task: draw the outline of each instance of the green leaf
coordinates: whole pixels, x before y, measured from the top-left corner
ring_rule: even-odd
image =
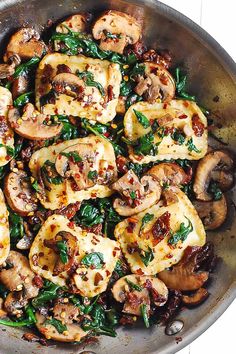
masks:
[[[149,247],[148,246],[148,251],[141,250],[142,253],[139,254],[142,261],[145,266],[147,267],[152,260],[153,262],[154,256],[152,249]]]
[[[34,93],[35,92],[31,91],[26,93],[25,93],[19,96],[15,99],[13,103],[15,107],[17,107],[18,108],[23,106],[30,101],[30,99]]]
[[[16,78],[23,75],[28,73],[32,68],[38,64],[41,59],[38,57],[33,57],[27,62],[19,65],[16,69],[14,75],[13,73],[13,78]]]
[[[71,158],[74,163],[77,163],[82,161],[82,159],[78,153],[79,152],[73,151],[72,152],[64,153],[66,152],[62,152],[59,154],[68,158]]]
[[[57,248],[59,251],[59,255],[62,262],[64,264],[68,263],[68,250],[67,245],[65,240],[61,241],[56,242]]]
[[[125,280],[129,286],[131,290],[135,290],[139,292],[140,292],[144,289],[142,287],[137,284],[133,283],[133,282],[126,278],[125,279]]]
[[[32,305],[36,308],[37,308],[44,305],[48,302],[57,298],[58,298],[58,290],[62,288],[60,286],[49,281],[45,281],[44,287],[41,289],[37,297],[35,297],[32,301]]]
[[[202,151],[198,149],[196,149],[198,148],[194,145],[193,140],[191,137],[186,144],[186,147],[187,145],[189,151],[191,152],[193,151],[197,153],[199,153]]]
[[[196,101],[196,97],[188,94],[185,91],[187,83],[187,75],[185,75],[183,71],[178,67],[175,70],[175,75],[176,89],[177,95],[181,98],[188,99],[186,100]]]
[[[84,202],[81,206],[79,211],[76,214],[75,221],[82,225],[87,226],[91,226],[102,223],[104,220],[104,215],[101,213],[100,212],[98,208],[91,203],[93,202]]]
[[[124,270],[122,266],[122,261],[120,260],[119,259],[116,263],[116,265],[114,271],[118,274],[119,278],[123,277],[125,274]]]
[[[32,185],[33,189],[37,192],[39,192],[40,188],[38,183],[36,179],[31,185]]]
[[[179,230],[174,233],[170,238],[168,241],[169,244],[174,245],[178,243],[179,241],[184,242],[187,238],[187,237],[193,230],[193,226],[190,220],[186,217],[184,217],[188,220],[188,224],[186,226],[184,222],[181,223],[180,226]]]
[[[150,123],[147,117],[142,113],[134,109],[133,110],[140,124],[146,129],[149,127],[150,127]]]
[[[33,322],[28,320],[24,320],[16,322],[8,320],[0,319],[0,324],[7,326],[14,327],[18,327],[29,326],[35,323]]]
[[[96,87],[99,91],[102,96],[106,95],[103,87],[99,82],[95,81],[94,82],[94,77],[93,73],[89,72],[90,71],[78,72],[77,70],[77,74],[79,77],[84,79],[86,85],[89,86]]]
[[[24,229],[23,222],[23,218],[17,214],[12,211],[13,210],[8,209],[9,213],[9,222],[10,236],[11,244],[15,245],[24,235]]]
[[[42,167],[41,166],[41,171],[43,175],[49,183],[57,185],[62,183],[63,182],[63,178],[58,174],[55,168],[55,164],[48,160],[47,159]],[[49,175],[50,172],[50,177]]]
[[[130,197],[133,201],[134,200],[136,199],[136,195],[135,191],[131,191],[130,193]]]
[[[13,157],[14,157],[15,153],[15,149],[12,147],[4,144],[0,144],[0,148],[3,147],[5,148],[8,156]]]
[[[157,155],[158,151],[158,145],[154,143],[154,136],[152,132],[150,132],[140,137],[135,143],[134,149],[134,153],[137,155],[145,155],[143,156],[149,155],[153,156]]]
[[[5,166],[1,166],[0,169],[0,180],[2,180],[5,176],[7,172],[7,170]]]
[[[104,263],[104,257],[102,253],[100,252],[93,252],[86,255],[82,258],[81,263],[82,264],[87,267],[89,267],[91,266],[96,269],[100,269],[103,267]]]
[[[140,307],[141,314],[143,318],[144,323],[147,329],[148,328],[150,327],[149,318],[148,312],[147,309],[147,305],[145,304],[141,304]]]
[[[213,195],[213,199],[216,201],[220,200],[222,197],[222,192],[217,182],[211,181],[208,188],[208,192]]]
[[[176,129],[175,130],[171,135],[171,138],[179,144],[179,145],[183,145],[185,141],[185,137],[182,132]]]
[[[146,224],[154,218],[154,214],[152,214],[146,213],[142,219],[140,230],[141,232],[142,230]]]
[[[25,309],[25,311],[29,321],[33,323],[36,323],[37,321],[35,316],[35,312],[34,308],[30,305],[26,305],[28,306]]]
[[[88,175],[88,179],[93,180],[91,181],[95,181],[97,179],[98,175],[97,171],[95,170],[93,171],[89,171]]]
[[[126,109],[126,110],[132,105],[135,103],[139,102],[143,100],[142,96],[139,96],[139,95],[135,93],[132,93],[129,95],[128,96],[125,103]]]
[[[58,333],[62,334],[65,331],[67,331],[67,326],[63,324],[62,323],[62,322],[54,318],[47,320],[43,323],[48,324],[49,324],[55,327]]]

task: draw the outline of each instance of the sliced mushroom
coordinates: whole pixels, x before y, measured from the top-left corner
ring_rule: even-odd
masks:
[[[50,116],[45,115],[38,112],[31,103],[25,105],[23,114],[21,117],[19,110],[15,108],[10,108],[8,115],[8,120],[11,127],[15,132],[21,136],[31,140],[44,140],[52,138],[59,135],[63,127],[62,123],[59,123],[50,125]]]
[[[75,14],[67,18],[62,22],[56,26],[56,32],[63,33],[67,33],[69,32],[68,29],[74,32],[85,32],[87,28],[88,22],[90,21],[91,17],[91,15],[87,13],[83,14]]]
[[[3,307],[4,303],[4,299],[2,298],[0,298],[0,318],[5,317],[7,316],[7,312],[5,311]]]
[[[138,213],[148,208],[156,203],[160,198],[161,192],[161,188],[159,182],[155,180],[152,176],[143,176],[140,181],[133,171],[131,169],[110,187],[120,193],[123,199],[117,197],[114,201],[113,206],[118,213],[123,216],[130,216]]]
[[[72,324],[74,320],[75,321],[79,321],[79,312],[80,314],[79,308],[74,305],[70,303],[62,304],[64,303],[58,303],[60,304],[56,304],[53,309],[54,317],[55,318],[61,321],[63,318],[63,322],[67,325],[68,324]]]
[[[223,190],[228,189],[232,186],[233,180],[232,172],[233,166],[233,161],[231,157],[227,153],[223,151],[217,150],[218,151],[213,151],[207,154],[199,163],[196,172],[193,189],[198,200],[209,201],[213,199],[211,195],[207,191],[211,179],[218,182],[219,187]]]
[[[37,210],[37,198],[31,186],[29,178],[25,172],[20,170],[17,172],[10,172],[5,179],[4,186],[4,192],[8,203],[12,210],[23,216],[27,216],[31,212]]]
[[[100,40],[100,48],[103,50],[110,50],[122,54],[124,49],[127,45],[136,43],[139,39],[141,35],[141,27],[135,18],[131,16],[121,12],[113,10],[109,10],[103,14],[100,18],[98,18],[93,27],[92,32],[95,39]]]
[[[70,270],[75,260],[75,256],[77,252],[77,238],[69,232],[63,231],[62,231],[58,233],[57,234],[54,239],[48,240],[44,240],[44,246],[45,246],[52,249],[58,254],[58,258],[53,271],[53,275],[58,275],[63,272]],[[60,254],[60,250],[58,247],[58,242],[59,242],[62,241],[66,246],[67,261],[65,262],[61,259]]]
[[[204,283],[208,280],[209,274],[208,272],[202,271],[196,272],[195,270],[197,266],[197,260],[198,254],[202,247],[193,246],[195,247],[188,246],[185,250],[181,261],[168,270],[167,269],[159,273],[158,274],[158,278],[162,280],[168,288],[176,290],[187,291],[196,290],[202,287]]]
[[[79,342],[83,338],[89,334],[89,331],[83,331],[79,324],[75,323],[66,325],[67,329],[64,333],[59,333],[55,327],[51,324],[47,322],[47,318],[39,313],[40,312],[36,312],[35,316],[37,321],[36,326],[40,332],[41,333],[48,339],[50,339],[62,342]]]
[[[8,78],[8,77],[13,75],[15,71],[15,67],[20,64],[21,59],[20,58],[16,53],[9,58],[7,63],[3,64],[0,64],[0,79]]]
[[[115,300],[119,302],[124,304],[123,312],[140,316],[140,304],[146,304],[150,311],[150,303],[153,302],[157,306],[163,306],[166,302],[168,298],[168,290],[164,283],[157,278],[153,276],[140,276],[132,274],[133,275],[128,275],[117,280],[112,289],[112,293]],[[137,286],[137,289],[134,287]]]
[[[58,94],[65,94],[69,96],[71,96],[77,99],[81,99],[84,97],[84,93],[85,85],[84,81],[77,76],[77,75],[70,73],[60,73],[55,76],[51,82],[53,90]]]
[[[154,166],[149,170],[145,174],[150,175],[157,179],[161,185],[162,186],[176,186],[178,187],[184,184],[188,181],[188,177],[184,170],[177,164],[175,163],[161,163],[159,164]]]
[[[16,54],[22,59],[25,60],[31,59],[33,57],[41,57],[46,48],[44,43],[40,40],[40,36],[38,32],[32,28],[23,28],[13,34],[7,46],[7,48],[3,58],[4,62],[8,62],[11,57]]]
[[[221,199],[216,201],[193,201],[193,204],[197,211],[199,216],[201,219],[204,225],[206,230],[213,230],[221,226],[224,222],[226,218],[227,214],[227,204],[226,199],[224,195],[222,195]]]
[[[29,222],[23,221],[24,230],[25,232],[22,238],[17,242],[16,247],[17,248],[21,250],[26,250],[30,248],[32,244],[34,238],[34,234],[33,233],[30,229],[28,223]]]
[[[15,99],[19,96],[27,92],[28,88],[29,81],[27,77],[22,75],[14,79],[13,83],[12,84],[12,90],[11,88],[13,99]]]
[[[9,269],[2,269],[0,272],[0,282],[5,285],[10,292],[7,297],[4,304],[5,308],[12,314],[18,313],[19,309],[25,306],[28,300],[37,296],[40,289],[34,284],[35,275],[30,268],[29,262],[27,258],[20,253],[15,251],[10,251],[9,255],[6,261],[7,266],[8,265]]]
[[[146,100],[151,103],[155,102],[157,98],[161,98],[163,102],[167,102],[171,100],[175,95],[175,82],[173,78],[169,72],[160,65],[154,63],[150,63],[146,62],[145,65],[145,72],[144,76],[138,76],[137,80],[138,83],[134,90],[139,96],[145,95]]]
[[[200,304],[204,301],[206,300],[209,295],[208,291],[204,288],[200,288],[192,295],[184,295],[182,296],[182,300],[185,305],[191,306],[195,306]]]

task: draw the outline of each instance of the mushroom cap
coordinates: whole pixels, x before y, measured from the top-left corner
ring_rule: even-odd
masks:
[[[10,248],[10,237],[9,228],[8,215],[9,215],[5,201],[4,195],[1,189],[0,190],[0,239],[0,243],[2,246],[0,249],[0,265],[2,265],[5,261],[9,254]]]
[[[24,107],[24,112],[22,116],[20,116],[19,110],[15,108],[10,108],[8,115],[8,121],[11,127],[16,133],[25,138],[32,140],[46,140],[54,137],[59,135],[63,127],[63,123],[59,123],[55,125],[48,125],[44,124],[49,118],[49,116],[39,113],[34,107],[32,103],[27,103]]]
[[[192,247],[188,246],[185,250],[182,258],[179,263],[173,266],[171,270],[166,269],[158,273],[158,278],[162,280],[168,288],[176,290],[187,291],[196,290],[202,287],[204,283],[208,280],[209,274],[208,272],[204,271],[195,272],[196,265],[198,252],[201,248],[196,246]]]
[[[212,230],[216,229],[221,226],[224,222],[227,216],[227,204],[226,199],[224,195],[222,195],[221,199],[216,201],[197,201],[199,200],[193,201],[193,204],[199,215],[203,223],[206,230]]]
[[[134,90],[137,94],[141,96],[145,93],[146,100],[150,103],[155,103],[156,99],[161,97],[163,102],[168,102],[175,97],[175,82],[171,74],[162,66],[158,64],[147,62],[145,62],[145,79],[142,75],[138,80],[140,80]]]
[[[3,79],[13,75],[15,71],[15,67],[14,65],[4,64],[0,64],[0,79]]]
[[[27,60],[33,57],[41,57],[46,47],[44,43],[39,39],[40,37],[38,32],[32,28],[22,28],[12,35],[9,42],[5,53],[3,58],[4,62],[8,62],[9,59],[15,54],[19,55],[20,59]]]
[[[208,291],[204,288],[200,287],[193,295],[183,295],[182,298],[182,302],[186,305],[191,306],[195,306],[200,304],[204,301],[206,300],[209,295]]]
[[[63,33],[67,33],[69,32],[67,28],[65,27],[68,27],[71,31],[76,32],[85,32],[87,27],[87,25],[91,17],[89,13],[82,14],[78,13],[80,14],[75,14],[67,18],[56,26],[56,32]]]
[[[208,201],[212,200],[212,197],[207,191],[211,178],[219,182],[219,187],[221,187],[220,181],[222,180],[223,187],[227,186],[228,187],[232,185],[225,182],[225,178],[220,178],[222,174],[216,175],[214,170],[218,167],[218,168],[227,172],[232,170],[234,164],[232,159],[229,154],[225,152],[220,150],[216,150],[209,153],[200,161],[197,167],[193,188],[197,199],[204,201]],[[213,178],[211,177],[213,172]],[[233,179],[231,177],[231,182]],[[223,169],[222,167],[223,164]],[[217,178],[218,175],[218,180]]]
[[[111,50],[122,54],[124,49],[126,45],[136,43],[139,39],[141,35],[141,26],[135,18],[125,13],[114,10],[109,10],[96,20],[92,29],[92,32],[95,39],[101,39],[100,46],[101,50]],[[110,33],[113,35],[117,35],[121,37],[110,38],[106,38],[106,33]]]
[[[146,290],[145,285],[148,280],[150,285],[156,292],[160,296],[160,300],[154,302],[156,306],[163,306],[166,302],[168,298],[168,290],[164,282],[157,278],[153,276],[148,276],[144,275],[140,276],[138,275],[132,274],[123,277],[117,280],[115,284],[113,285],[112,292],[113,296],[117,302],[124,303],[126,300],[126,292],[129,291],[129,286],[127,280],[141,287],[143,287],[143,290]]]
[[[89,331],[86,332],[82,330],[82,328],[78,325],[80,324],[68,324],[66,333],[59,333],[54,326],[48,323],[44,323],[47,321],[46,317],[42,315],[38,312],[35,313],[35,314],[37,322],[36,321],[36,326],[40,333],[41,333],[48,339],[50,339],[62,342],[78,342],[83,338],[89,334]]]
[[[145,173],[152,176],[159,181],[159,182],[162,186],[164,183],[168,183],[168,185],[173,186],[179,186],[185,183],[186,183],[188,177],[184,170],[176,163],[161,163],[159,164],[154,166],[149,170]]]
[[[77,75],[70,73],[60,73],[55,76],[52,81],[52,86],[55,92],[59,94],[64,94],[75,97],[82,94],[85,88],[85,84],[83,80],[78,77]]]
[[[4,193],[8,203],[12,210],[16,212],[22,216],[27,216],[31,212],[37,210],[37,200],[36,195],[32,188],[30,183],[29,178],[25,172],[20,170],[17,172],[10,172],[5,179],[4,184]]]

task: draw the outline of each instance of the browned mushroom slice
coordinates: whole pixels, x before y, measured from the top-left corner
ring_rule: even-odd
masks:
[[[145,65],[145,75],[137,78],[138,83],[134,90],[137,94],[141,96],[144,94],[147,101],[151,103],[155,102],[157,98],[161,98],[163,102],[167,102],[171,100],[175,95],[175,82],[173,78],[169,72],[160,65],[154,63],[150,63],[146,62]]]
[[[72,324],[74,320],[75,321],[78,321],[79,319],[79,312],[80,314],[79,308],[74,305],[70,303],[62,304],[64,303],[59,303],[55,305],[53,309],[54,318],[61,321],[62,321],[63,318],[63,323],[68,324]]]
[[[4,302],[3,298],[0,298],[0,318],[5,317],[7,316],[7,312],[4,310],[3,305],[4,307]]]
[[[233,161],[231,157],[226,152],[218,150],[219,151],[213,151],[207,154],[199,163],[196,172],[193,189],[195,193],[197,199],[204,201],[209,201],[213,199],[211,195],[207,191],[211,179],[218,182],[219,187],[224,190],[228,189],[232,186],[233,180],[232,171],[233,165]]]
[[[77,241],[76,237],[71,234],[71,233],[63,231],[62,231],[58,233],[54,239],[44,241],[44,246],[45,246],[52,249],[58,254],[58,258],[53,271],[53,275],[58,275],[63,272],[70,270],[75,260],[75,256],[77,252]]]
[[[17,172],[10,172],[8,176],[5,178],[4,187],[4,192],[8,203],[12,210],[23,216],[27,216],[31,212],[37,210],[37,199],[35,194],[31,186],[29,178],[25,172],[20,170]]]
[[[121,194],[122,198],[115,198],[113,205],[115,209],[120,215],[125,216],[130,216],[142,211],[148,208],[156,203],[160,198],[161,192],[161,188],[158,181],[157,181],[151,176],[143,176],[140,181],[133,171],[129,170],[128,172],[112,185],[112,188],[117,191]]]
[[[106,12],[99,18],[98,18],[93,27],[92,32],[95,39],[100,40],[100,48],[103,50],[110,50],[122,54],[125,48],[128,44],[132,44],[136,43],[139,39],[141,35],[141,26],[134,17],[118,11],[112,10]]]
[[[38,32],[32,28],[23,28],[13,34],[7,46],[7,48],[3,58],[5,63],[15,54],[19,55],[20,59],[27,60],[33,57],[42,57],[43,53],[46,48],[44,43],[40,40],[40,36]]]
[[[0,272],[0,282],[5,285],[6,288],[11,291],[5,301],[4,305],[7,310],[12,314],[16,314],[21,307],[25,306],[28,300],[37,296],[39,291],[39,289],[34,282],[35,275],[30,268],[28,259],[20,253],[15,251],[10,251],[9,255],[5,263],[9,266],[9,269],[2,269]]]
[[[123,312],[140,316],[140,308],[141,304],[146,304],[149,313],[151,300],[156,306],[162,306],[166,303],[168,296],[168,290],[164,283],[157,278],[153,276],[140,276],[132,274],[133,275],[128,275],[117,280],[112,289],[112,293],[115,300],[119,302],[124,304]]]
[[[15,67],[20,64],[21,59],[20,58],[16,53],[9,58],[7,63],[5,64],[0,64],[0,79],[3,79],[13,75],[15,71]]]
[[[85,32],[87,28],[88,22],[90,21],[91,17],[91,15],[87,13],[83,14],[76,14],[71,16],[67,18],[62,22],[56,26],[56,32],[63,33],[67,33],[70,31],[68,30],[75,32]]]
[[[146,174],[149,175],[153,176],[154,178],[158,180],[162,187],[163,186],[179,186],[185,184],[188,179],[188,177],[184,170],[177,164],[175,163],[161,163],[157,165],[156,165],[149,170],[148,170]]]
[[[184,295],[182,296],[182,300],[185,305],[191,306],[195,306],[200,304],[204,301],[206,300],[209,295],[208,291],[204,288],[200,288],[192,295]]]
[[[42,114],[35,110],[34,106],[30,103],[25,105],[23,114],[21,117],[19,110],[15,108],[10,108],[8,115],[8,120],[11,127],[15,132],[21,136],[31,140],[44,140],[52,138],[59,135],[63,127],[62,123],[54,124],[50,124],[50,116]]]
[[[38,312],[36,312],[36,326],[41,333],[48,339],[50,339],[62,342],[79,342],[83,338],[89,334],[89,331],[83,331],[79,324],[73,323],[66,326],[67,330],[62,333],[59,333],[55,327],[47,320],[47,318],[42,315]]]
[[[66,94],[66,95],[74,97],[78,99],[82,99],[84,97],[84,93],[85,85],[84,81],[74,74],[70,73],[59,73],[61,74],[57,74],[53,79],[51,84],[54,90],[57,94]]]
[[[197,211],[204,225],[206,230],[213,230],[221,226],[224,222],[226,218],[227,214],[227,204],[226,199],[224,195],[222,195],[221,199],[216,201],[210,201],[206,202],[202,201],[193,201],[193,204]]]
[[[192,247],[188,246],[185,250],[182,258],[180,262],[173,266],[172,269],[162,271],[162,272],[158,273],[158,278],[160,278],[165,284],[170,289],[186,291],[196,290],[202,287],[204,283],[208,280],[209,273],[204,271],[195,272],[197,265],[197,259],[198,253],[201,248],[196,246]]]
[[[14,79],[12,85],[12,90],[11,88],[13,99],[15,99],[22,94],[27,92],[29,81],[27,77],[25,76],[18,76],[18,77]]]

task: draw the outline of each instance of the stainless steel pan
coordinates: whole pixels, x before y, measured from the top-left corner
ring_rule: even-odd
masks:
[[[213,110],[218,121],[224,126],[217,134],[224,139],[232,150],[236,148],[236,70],[235,64],[226,52],[205,32],[201,28],[179,13],[157,1],[151,0],[46,0],[0,0],[0,41],[2,50],[10,34],[23,25],[28,24],[43,32],[48,19],[55,21],[67,15],[81,11],[91,11],[95,13],[108,8],[117,9],[139,17],[144,23],[144,35],[147,43],[153,47],[170,48],[173,54],[175,63],[183,63],[189,72],[190,91],[197,95],[201,104]],[[214,242],[217,253],[222,259],[213,275],[209,287],[211,295],[203,305],[193,310],[186,310],[177,317],[184,321],[185,325],[181,333],[182,341],[177,345],[175,337],[168,337],[164,335],[164,328],[158,326],[146,331],[141,328],[128,330],[121,329],[117,338],[113,339],[106,337],[101,338],[98,345],[89,349],[95,352],[104,354],[111,353],[115,354],[126,353],[138,354],[153,353],[164,354],[176,352],[189,343],[206,330],[225,310],[236,296],[236,222],[235,213],[236,195],[235,190],[228,195],[229,209],[228,221],[221,229],[208,235],[209,240]],[[21,330],[9,329],[2,329],[0,340],[0,353],[4,354],[25,353],[57,354],[62,353],[79,353],[83,351],[83,347],[59,345],[52,347],[40,347],[36,344],[26,342],[20,339],[22,335]],[[213,101],[214,96],[219,96],[219,102]]]

